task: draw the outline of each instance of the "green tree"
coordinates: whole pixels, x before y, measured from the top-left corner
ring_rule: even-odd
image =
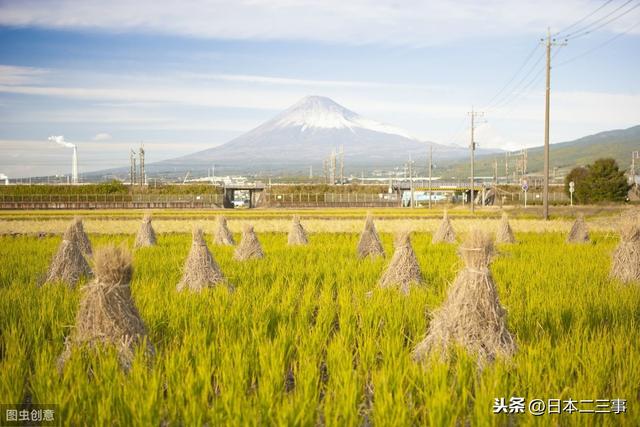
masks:
[[[575,191],[573,196],[574,202],[579,203],[588,203],[588,191],[585,183],[589,174],[588,168],[580,166],[572,169],[565,177],[565,192],[567,196],[570,196],[569,185],[570,182],[574,182]]]
[[[585,183],[588,191],[589,202],[612,201],[624,201],[628,195],[629,185],[625,176],[624,171],[620,171],[617,162],[612,158],[597,159],[593,164],[588,166],[588,171],[587,178]]]

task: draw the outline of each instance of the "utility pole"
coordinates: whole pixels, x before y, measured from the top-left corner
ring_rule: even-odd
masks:
[[[429,165],[428,169],[429,179],[428,184],[429,182],[429,199],[428,204],[429,208],[431,208],[432,198],[432,148],[433,148],[432,144],[430,144]]]
[[[474,204],[475,206],[474,197],[474,166],[476,143],[474,140],[475,122],[476,117],[482,116],[485,113],[473,111],[473,107],[469,114],[471,119],[470,136],[470,155],[471,165],[470,188],[470,205],[471,213],[474,213]]]
[[[497,191],[498,179],[498,166],[497,159],[494,159],[494,187]]]
[[[548,28],[546,40],[546,80],[545,103],[544,156],[544,160],[543,177],[544,181],[543,196],[543,216],[545,220],[549,220],[549,206],[548,202],[549,188],[549,144],[550,110],[550,99],[551,57],[551,47],[558,45],[551,37],[550,28]],[[566,41],[560,45],[562,46],[566,45]]]

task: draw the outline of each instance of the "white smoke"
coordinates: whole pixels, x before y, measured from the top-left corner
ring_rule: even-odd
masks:
[[[5,175],[6,174],[1,173],[0,174],[0,180],[4,180],[9,178]]]
[[[67,142],[64,140],[64,136],[49,136],[48,140],[56,143],[64,147],[70,148],[74,148],[76,147],[74,144]]]

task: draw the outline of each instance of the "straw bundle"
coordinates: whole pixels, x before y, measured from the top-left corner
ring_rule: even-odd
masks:
[[[52,260],[46,276],[45,283],[50,283],[59,281],[67,284],[71,287],[74,287],[82,277],[91,275],[91,270],[78,245],[78,241],[75,236],[76,230],[76,226],[73,222],[67,229],[63,235],[63,239],[59,246],[57,251]]]
[[[295,215],[293,218],[292,224],[290,230],[288,234],[288,245],[308,245],[308,240],[306,232],[300,222],[299,216]]]
[[[234,254],[234,258],[239,261],[263,258],[264,254],[260,243],[254,231],[253,226],[247,224],[243,228],[241,241],[235,250]]]
[[[199,292],[206,288],[211,287],[224,282],[225,280],[219,266],[213,257],[207,246],[201,228],[196,228],[193,233],[193,239],[191,248],[184,267],[183,277],[177,286],[177,290],[180,291],[188,289],[194,292]]]
[[[364,258],[368,257],[373,258],[379,257],[384,257],[385,253],[374,223],[372,214],[367,212],[367,215],[364,228],[357,247],[357,253],[359,258]]]
[[[87,235],[84,230],[82,218],[78,217],[74,217],[72,224],[73,224],[72,233],[73,238],[77,240],[78,246],[82,253],[86,256],[92,256],[92,249],[90,241]]]
[[[224,245],[231,246],[236,245],[232,234],[228,227],[226,217],[221,214],[218,218],[218,225],[214,237],[214,244],[219,245]]]
[[[502,217],[498,230],[496,234],[496,243],[515,243],[515,238],[511,227],[509,223],[507,212],[503,212]]]
[[[501,305],[491,273],[488,268],[493,251],[493,245],[489,236],[475,229],[459,249],[459,253],[465,265],[449,289],[445,302],[434,314],[425,338],[413,351],[413,358],[417,361],[425,361],[432,352],[446,359],[451,348],[456,345],[461,346],[471,353],[477,355],[479,367],[499,356],[511,356],[516,348],[512,336],[507,328],[505,311]]]
[[[156,235],[151,223],[151,214],[145,214],[135,240],[134,247],[136,248],[154,246],[156,245]]]
[[[65,343],[65,349],[58,361],[58,366],[61,371],[74,348],[86,347],[95,349],[106,345],[116,347],[120,364],[125,370],[129,370],[134,357],[134,351],[136,346],[144,342],[147,334],[145,325],[140,316],[132,298],[130,286],[132,271],[131,254],[124,248],[111,245],[99,249],[94,256],[94,266],[95,278],[91,283],[84,287],[79,310],[76,317],[75,327]],[[154,347],[147,341],[146,351],[150,356],[154,354]]]
[[[418,262],[410,240],[410,232],[402,232],[396,237],[394,254],[389,265],[383,274],[379,282],[379,286],[384,288],[389,287],[398,287],[402,293],[408,294],[411,286],[417,284],[423,283],[420,267]]]
[[[448,243],[454,243],[456,238],[455,233],[448,216],[448,213],[445,209],[444,213],[443,218],[436,232],[432,238],[432,243],[439,243],[443,242]]]
[[[612,257],[612,263],[611,276],[625,283],[640,282],[640,218],[636,217],[628,217],[623,219],[620,225],[620,242],[614,251]]]
[[[588,229],[584,220],[584,216],[581,214],[579,214],[572,227],[569,233],[567,238],[567,242],[572,243],[584,243],[589,241]]]

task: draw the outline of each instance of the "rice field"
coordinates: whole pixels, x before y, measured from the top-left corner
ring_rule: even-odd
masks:
[[[625,285],[609,278],[611,254],[619,240],[614,232],[596,227],[589,244],[573,245],[564,242],[571,222],[558,222],[558,228],[539,233],[523,219],[513,222],[518,244],[502,245],[490,268],[518,350],[512,360],[501,359],[479,371],[474,357],[461,350],[448,362],[433,360],[426,366],[414,363],[409,354],[427,330],[431,314],[444,301],[447,289],[461,267],[455,245],[430,243],[434,224],[418,219],[377,220],[387,259],[359,260],[355,255],[362,219],[334,219],[332,229],[311,228],[309,246],[289,247],[283,228],[256,227],[266,258],[238,263],[233,257],[233,247],[213,246],[213,222],[204,217],[207,244],[235,291],[220,287],[198,294],[176,292],[192,237],[183,227],[170,233],[158,223],[158,246],[135,250],[132,295],[157,352],[153,359],[139,351],[128,374],[119,367],[114,351],[73,354],[61,375],[55,365],[72,328],[82,291],[61,285],[38,286],[61,239],[59,235],[0,236],[0,403],[58,403],[62,425],[358,425],[629,425],[640,425],[640,285]],[[393,252],[393,230],[412,225],[412,241],[426,284],[406,294],[375,286]],[[512,398],[569,400],[626,399],[627,413],[493,414],[495,398]],[[104,229],[97,218],[85,222],[94,248],[121,241],[133,248],[134,236],[129,229]],[[240,222],[228,221],[237,241]],[[453,220],[454,229],[464,231],[472,226]],[[387,221],[407,221],[391,227]]]

